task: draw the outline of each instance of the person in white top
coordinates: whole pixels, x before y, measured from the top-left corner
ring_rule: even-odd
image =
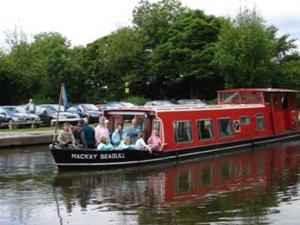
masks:
[[[135,144],[135,147],[133,147],[137,150],[146,150],[150,152],[151,154],[152,152],[152,151],[150,147],[145,143],[144,138],[145,136],[143,132],[139,132],[138,134],[138,138]]]
[[[32,99],[29,99],[29,101],[27,105],[26,106],[26,111],[30,113],[33,113],[34,114],[36,110],[36,108],[35,104],[34,104]]]

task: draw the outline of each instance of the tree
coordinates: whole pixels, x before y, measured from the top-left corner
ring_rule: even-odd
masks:
[[[269,27],[265,25],[262,18],[255,9],[253,10],[246,9],[241,11],[233,20],[228,19],[224,21],[217,45],[215,61],[219,68],[225,79],[225,83],[227,87],[269,87],[279,85],[275,76],[278,76],[278,66],[290,50],[294,47],[293,40],[288,40],[288,36],[286,35],[276,38],[277,29],[272,26]]]
[[[58,33],[40,33],[34,37],[34,40],[31,45],[33,57],[34,64],[32,70],[36,71],[36,73],[39,73],[40,83],[40,88],[38,93],[38,97],[42,99],[46,99],[52,101],[56,101],[58,98],[58,94],[60,89],[60,85],[63,81],[65,83],[68,89],[75,92],[72,88],[76,89],[77,83],[75,86],[71,66],[71,55],[70,44],[65,37]]]
[[[186,12],[189,11],[187,8],[183,7],[180,1],[176,0],[162,0],[155,3],[151,3],[147,0],[141,0],[138,6],[134,9],[133,14],[133,23],[137,29],[143,32],[148,38],[148,48],[151,49],[153,48],[162,41],[164,41],[166,31],[173,22]]]
[[[161,83],[170,88],[168,92],[173,89],[172,93],[174,97],[194,97],[211,98],[216,95],[213,90],[218,89],[218,84],[222,87],[223,82],[217,72],[215,67],[212,62],[214,57],[214,46],[217,40],[220,28],[220,20],[213,16],[207,16],[201,11],[197,10],[195,11],[191,11],[182,16],[173,23],[168,30],[166,41],[156,46],[151,63],[152,67],[153,73],[158,75],[157,78],[157,83]]]
[[[101,93],[99,97],[109,99],[119,99],[125,97],[124,93],[125,83],[128,82],[131,90],[131,94],[142,94],[145,90],[144,84],[145,84],[147,77],[147,60],[146,58],[147,52],[144,51],[144,36],[138,31],[132,28],[125,27],[114,32],[110,35],[100,39],[88,46],[90,55],[91,65],[88,73],[93,74],[96,84],[94,85],[98,88],[98,92]]]

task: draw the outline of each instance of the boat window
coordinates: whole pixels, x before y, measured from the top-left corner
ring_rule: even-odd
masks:
[[[173,123],[174,132],[175,136],[175,141],[176,143],[187,142],[191,142],[192,140],[192,131],[191,122],[189,121],[177,121]]]
[[[240,92],[221,92],[220,95],[220,102],[223,104],[238,104],[240,101]]]
[[[256,117],[257,126],[257,130],[264,130],[265,125],[264,124],[264,115],[262,114],[257,114]]]
[[[270,93],[264,93],[265,105],[268,106],[271,104],[271,98]]]
[[[133,115],[123,115],[123,122],[124,130],[127,130],[132,127],[132,119],[135,118],[137,119],[137,126],[143,133],[144,129],[144,117],[137,116]]]
[[[213,134],[214,129],[213,128],[213,121],[211,120],[199,120],[201,121],[197,121],[197,125],[198,135],[199,140],[204,139],[209,139],[214,138],[214,132]]]
[[[227,92],[220,92],[219,98],[219,102],[222,104],[262,104],[263,102],[261,92],[253,91],[241,91],[243,92],[235,91],[229,92],[225,91]]]
[[[247,91],[245,92],[241,92],[241,104],[261,104],[263,103],[262,99],[261,92],[251,91]]]
[[[159,120],[153,120],[152,125],[152,130],[157,130],[160,134],[160,129],[161,125]]]
[[[281,100],[282,102],[282,109],[288,109],[288,97],[285,93],[285,95],[283,95]]]
[[[227,137],[232,135],[232,123],[230,119],[231,118],[222,118],[224,119],[219,119],[218,121],[219,129],[219,133],[220,137]]]
[[[244,116],[240,117],[241,126],[242,125],[246,125],[250,124],[250,117],[246,116]]]

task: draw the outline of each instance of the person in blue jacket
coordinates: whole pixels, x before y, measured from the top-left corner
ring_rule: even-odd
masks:
[[[113,149],[113,145],[109,143],[109,142],[106,137],[105,138],[104,136],[100,138],[100,143],[97,147],[97,150],[111,150]]]
[[[116,130],[113,132],[112,137],[112,142],[114,146],[118,146],[121,142],[123,140],[125,140],[126,135],[127,137],[127,132],[123,130],[123,124],[119,123],[118,122]]]

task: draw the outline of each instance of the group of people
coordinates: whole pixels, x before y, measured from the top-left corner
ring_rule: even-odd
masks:
[[[108,129],[108,120],[104,117],[99,117],[99,123],[95,129],[89,125],[86,121],[82,120],[78,121],[78,125],[72,128],[70,124],[64,122],[63,130],[59,134],[57,140],[59,144],[63,146],[70,145],[76,146],[78,143],[82,145],[87,148],[95,148],[95,147],[99,150],[108,150],[117,149],[115,150],[127,149],[146,150],[151,153],[153,149],[154,150],[160,150],[161,144],[161,140],[159,136],[158,130],[153,130],[151,135],[147,141],[147,144],[145,141],[145,134],[141,130],[138,125],[138,121],[136,117],[131,120],[132,125],[129,129],[125,130],[122,123],[118,123],[114,132],[111,134]]]

